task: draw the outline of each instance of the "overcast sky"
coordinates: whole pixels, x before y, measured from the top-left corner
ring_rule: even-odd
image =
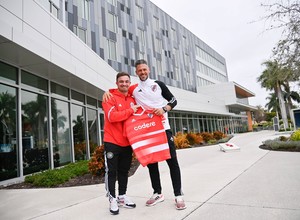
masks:
[[[256,22],[267,13],[264,8],[260,6],[260,2],[265,4],[266,0],[228,0],[224,1],[190,0],[150,0],[156,5],[180,23],[224,57],[226,59],[229,81],[233,81],[255,93],[255,97],[249,98],[250,105],[260,105],[265,106],[266,100],[268,93],[256,82],[256,78],[260,75],[263,70],[261,63],[269,59],[272,54],[272,49],[281,37],[281,30],[264,31],[270,25],[264,21]]]

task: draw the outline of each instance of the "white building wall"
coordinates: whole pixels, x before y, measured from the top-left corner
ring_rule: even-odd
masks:
[[[20,0],[5,1],[1,1],[0,14],[0,35],[45,59],[46,60],[58,66],[72,74],[93,85],[100,88],[105,91],[112,87],[115,87],[115,79],[116,71],[104,61],[58,20],[54,17],[41,6],[34,1],[28,0],[18,1]],[[28,65],[37,65],[28,59]],[[20,57],[20,59],[26,59],[26,57]]]
[[[237,102],[237,100],[235,92],[235,87],[233,82],[228,82],[226,83],[214,84],[206,86],[198,87],[198,93],[210,95],[214,97],[218,97],[221,100],[223,100],[225,105],[227,105],[232,104]]]

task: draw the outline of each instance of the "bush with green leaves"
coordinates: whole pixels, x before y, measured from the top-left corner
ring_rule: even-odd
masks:
[[[71,163],[61,168],[58,168],[53,170],[49,170],[39,173],[38,173],[28,176],[25,177],[25,181],[26,183],[30,183],[36,186],[43,187],[54,187],[59,185],[70,180],[72,178],[83,175],[88,173],[88,161],[85,160],[74,163]]]
[[[300,141],[300,129],[299,129],[294,132],[292,134],[290,138],[292,141]]]
[[[300,149],[300,141],[281,141],[280,138],[277,138],[273,140],[267,140],[263,142],[263,144],[274,150],[288,150],[295,151],[295,150],[299,151]]]

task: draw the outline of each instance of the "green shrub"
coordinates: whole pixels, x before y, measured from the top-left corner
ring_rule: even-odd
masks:
[[[300,141],[300,129],[299,129],[294,132],[292,134],[290,138],[292,141]]]
[[[26,183],[30,183],[36,186],[45,187],[53,187],[68,181],[69,180],[74,177],[83,175],[87,173],[88,173],[88,161],[84,160],[79,162],[69,164],[64,167],[52,170],[48,170],[40,173],[38,173],[28,176],[25,177],[25,181]]]
[[[273,140],[267,140],[262,143],[267,146],[273,150],[291,150],[291,151],[295,150],[299,150],[300,148],[300,141],[280,141],[279,138],[277,138]]]
[[[220,143],[225,143],[229,141],[233,136],[234,135],[227,135],[225,136],[221,139],[216,142]]]
[[[287,141],[289,138],[285,136],[280,136],[279,139],[281,141]]]
[[[207,142],[209,145],[216,144],[217,142],[217,140],[216,139],[212,139]]]

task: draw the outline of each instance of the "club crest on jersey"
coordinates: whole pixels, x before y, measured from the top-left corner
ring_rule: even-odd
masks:
[[[152,85],[151,88],[151,89],[154,93],[157,89],[157,85]]]
[[[115,155],[111,152],[107,152],[106,155],[106,156],[108,159],[112,159],[114,156]]]
[[[153,114],[152,113],[148,113],[147,115],[149,118],[153,118]]]

